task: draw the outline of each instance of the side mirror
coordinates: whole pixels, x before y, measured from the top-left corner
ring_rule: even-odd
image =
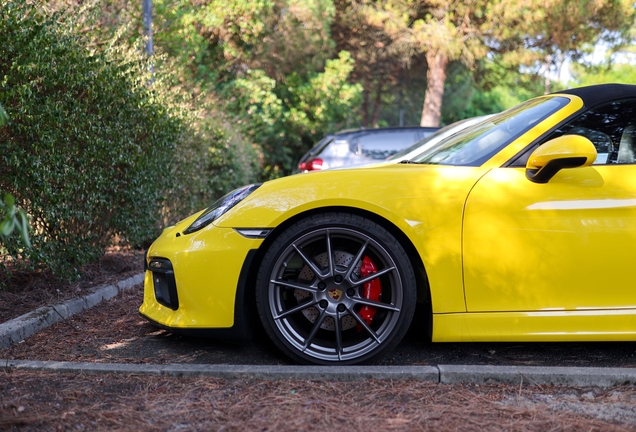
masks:
[[[566,135],[553,139],[538,147],[529,157],[526,167],[526,177],[531,181],[538,183],[546,183],[562,169],[567,168],[586,167],[592,165],[596,159],[597,155],[596,149],[590,140],[580,135]]]

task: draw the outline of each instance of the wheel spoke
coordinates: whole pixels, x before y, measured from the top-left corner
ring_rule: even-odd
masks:
[[[271,279],[270,283],[283,286],[290,288],[304,290],[302,291],[307,291],[312,293],[316,293],[318,291],[317,288],[312,286],[298,283],[281,280],[275,280]]]
[[[310,307],[314,306],[319,302],[315,301],[310,301],[296,306],[281,313],[275,316],[273,316],[273,319],[276,320],[283,318],[300,311]]]
[[[342,346],[342,337],[341,330],[342,332],[341,323],[341,315],[339,311],[334,318],[335,324],[334,330],[336,339],[336,348],[338,360],[342,360],[343,347]]]
[[[352,310],[349,310],[350,315],[352,315],[357,322],[365,329],[378,344],[380,344],[380,341],[377,335],[367,324],[359,315]]]
[[[327,315],[326,314],[326,310],[322,310],[321,314],[320,315],[316,320],[312,329],[308,337],[306,338],[305,343],[302,349],[303,353],[311,344],[311,342],[317,333],[324,320]]]
[[[299,255],[301,258],[310,268],[316,275],[321,275],[319,276],[325,277],[325,276],[321,270],[317,267],[315,263],[306,256],[305,255],[295,243],[291,245]]]
[[[375,301],[360,297],[354,297],[354,303],[374,307],[395,312],[400,312],[400,309],[391,304],[384,303]]]
[[[329,274],[326,276],[333,276],[334,274],[334,268],[335,268],[333,260],[334,260],[333,251],[332,251],[330,235],[329,231],[327,228],[326,233],[327,252],[328,260],[328,264]]]
[[[365,243],[362,246],[353,260],[345,276],[345,279],[351,282],[353,282],[351,279],[351,275],[355,269],[356,263],[361,260],[364,253],[369,243],[369,239],[366,239]]]
[[[389,267],[374,273],[365,278],[355,281],[351,281],[351,282],[354,286],[358,286],[371,281],[379,277],[392,271],[396,270],[396,268],[394,267]]]

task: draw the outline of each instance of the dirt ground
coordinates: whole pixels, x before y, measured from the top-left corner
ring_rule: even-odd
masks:
[[[416,381],[369,380],[361,382],[228,380],[211,378],[185,378],[138,375],[92,375],[23,371],[0,369],[0,430],[17,431],[46,430],[129,430],[152,431],[213,430],[243,431],[340,430],[482,430],[486,431],[537,430],[636,431],[636,387],[588,388],[524,385],[447,385]],[[152,363],[209,362],[224,363],[238,361],[242,364],[285,364],[290,362],[263,340],[246,348],[205,340],[173,336],[152,326],[137,314],[143,289],[139,286],[72,318],[56,324],[18,344],[0,351],[0,358],[7,359]],[[415,360],[412,364],[450,364],[460,362],[499,364],[498,353],[507,351],[500,345],[466,348],[464,343],[429,355],[425,361]],[[104,281],[108,274],[118,274],[110,283],[128,276],[126,266],[133,268],[131,275],[139,272],[137,266],[124,263],[140,258],[132,254],[110,259],[110,270],[102,273]],[[537,361],[529,351],[541,351],[540,346],[534,345],[512,358],[508,349],[504,361]],[[616,351],[618,358],[625,353],[633,357],[618,365],[633,365],[634,344],[622,344]],[[573,351],[571,345],[560,348],[548,348],[545,358],[553,358],[555,352]],[[607,344],[582,356],[597,358]],[[397,349],[395,362],[399,363],[410,356]],[[591,351],[583,345],[573,350]]]

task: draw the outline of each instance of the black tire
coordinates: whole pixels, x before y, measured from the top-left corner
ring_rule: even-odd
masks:
[[[372,362],[396,346],[406,333],[413,317],[416,301],[416,285],[414,272],[406,253],[398,241],[386,230],[374,222],[356,215],[332,212],[308,217],[295,223],[280,234],[267,250],[260,267],[256,283],[256,299],[259,316],[268,335],[283,352],[298,362],[317,364],[352,364]],[[363,294],[364,285],[374,284],[376,295]],[[370,319],[370,310],[374,310]]]

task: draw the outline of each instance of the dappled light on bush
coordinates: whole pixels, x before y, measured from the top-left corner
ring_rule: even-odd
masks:
[[[37,6],[23,1],[3,3],[0,13],[0,38],[4,45],[0,55],[1,98],[11,120],[3,131],[0,188],[11,193],[32,217],[33,247],[25,252],[33,264],[51,268],[56,273],[72,276],[82,264],[99,256],[115,234],[132,243],[141,243],[154,235],[156,218],[161,206],[169,164],[181,127],[180,121],[162,101],[162,94],[148,86],[147,64],[132,51],[116,44],[103,51],[91,51],[84,46],[82,38],[72,32],[70,19],[61,15],[45,16],[39,13]],[[8,249],[15,253],[16,247],[8,242]]]
[[[83,264],[99,257],[113,240],[135,246],[147,245],[159,232],[163,213],[165,221],[185,216],[250,178],[257,156],[248,145],[249,154],[239,154],[241,147],[233,145],[241,138],[228,135],[229,128],[211,114],[202,117],[192,107],[187,94],[172,84],[177,80],[164,75],[158,66],[150,77],[150,64],[135,47],[130,47],[116,37],[108,41],[99,40],[105,33],[102,28],[91,33],[90,12],[46,15],[41,6],[24,0],[12,0],[0,3],[0,102],[8,116],[8,122],[0,131],[0,190],[13,195],[17,204],[29,214],[33,231],[33,247],[24,249],[17,239],[8,238],[0,254],[9,253],[36,268],[50,269],[59,276],[74,278]]]

